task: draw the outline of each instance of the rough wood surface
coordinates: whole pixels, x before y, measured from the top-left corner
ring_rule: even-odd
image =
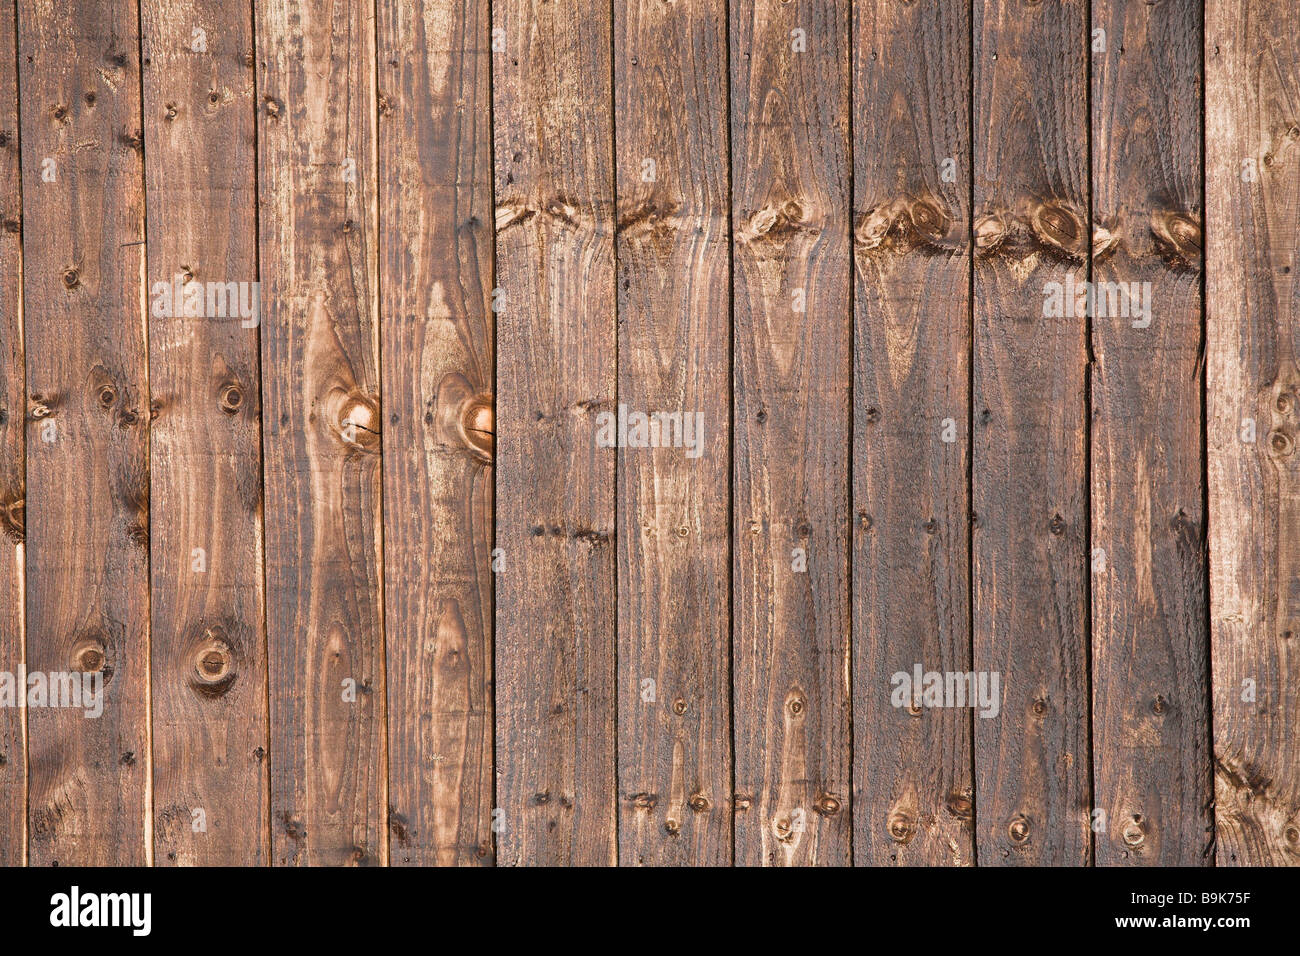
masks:
[[[1201,320],[1201,4],[1188,0],[1152,5],[1103,0],[1093,6],[1093,29],[1105,30],[1105,50],[1092,52],[1093,301],[1091,402],[1092,606],[1092,710],[1095,805],[1106,814],[1094,824],[1096,864],[1201,865],[1211,841],[1206,580],[1203,499]]]
[[[849,299],[848,0],[825,0],[802,6],[748,0],[731,5],[732,212],[734,232],[734,568],[733,689],[735,732],[735,860],[738,865],[848,865],[851,851],[848,569],[847,565],[850,323]],[[796,53],[792,30],[804,30],[808,47]]]
[[[27,672],[101,674],[104,712],[93,719],[77,708],[29,707],[29,860],[36,865],[145,864],[149,731],[148,643],[149,637],[149,391],[144,314],[144,204],[137,7],[126,0],[20,0],[18,5],[24,242],[23,284],[26,358],[26,599]]]
[[[1088,530],[1085,419],[1086,318],[1044,316],[1047,283],[1087,280],[1089,254],[1087,116],[1087,4],[1081,0],[980,0],[974,4],[973,126],[975,267],[974,290],[972,550],[974,669],[999,673],[1002,698],[998,717],[974,720],[978,857],[981,864],[1086,864],[1090,858],[1090,783],[1088,720]]]
[[[504,563],[496,576],[496,664],[497,858],[499,864],[608,865],[616,861],[614,612],[614,451],[597,445],[597,416],[615,408],[614,220],[609,7],[590,9],[542,0],[501,0],[493,5],[494,41],[503,47],[493,55],[498,348],[497,548]]]
[[[251,7],[231,0],[141,0],[148,245],[150,381],[152,399],[151,468],[152,685],[154,853],[158,865],[255,865],[267,862],[267,681],[262,605],[260,407],[257,327],[234,306],[252,302],[251,284],[257,280],[255,150]],[[206,294],[212,285],[231,283],[245,292],[222,303]],[[175,309],[178,288],[184,301],[202,295],[202,309]]]
[[[928,0],[914,5],[858,3],[855,12],[854,142],[872,145],[854,152],[855,349],[853,462],[854,706],[854,812],[855,862],[873,865],[968,865],[974,862],[970,710],[894,705],[891,678],[899,672],[970,670],[969,572],[970,180],[969,98],[970,20],[965,5]]]
[[[618,401],[630,414],[681,413],[683,447],[629,447],[616,450],[618,464],[618,741],[620,862],[629,865],[723,865],[732,860],[732,740],[729,668],[730,590],[730,287],[727,35],[726,4],[720,0],[665,3],[660,0],[636,0],[615,6],[614,54],[618,220]],[[689,458],[684,428],[688,415],[703,424]],[[756,811],[761,814],[761,794],[754,794]]]
[[[275,865],[386,863],[387,833],[386,795],[384,654],[381,614],[381,421],[376,287],[375,120],[392,103],[376,100],[373,6],[358,0],[256,0],[262,349],[266,618],[269,663],[272,848]]]
[[[388,105],[379,126],[380,274],[384,397],[389,413],[384,423],[385,621],[388,662],[388,717],[392,863],[421,865],[492,863],[493,776],[492,653],[493,398],[492,239],[489,16],[487,0],[379,0],[378,17],[380,91]]]
[[[15,17],[0,14],[0,671],[15,675],[22,673],[23,651],[23,592],[25,455],[24,426],[25,419],[23,330],[20,307],[22,195],[21,190],[17,88],[18,55]],[[0,866],[21,865],[26,859],[26,763],[23,713],[16,707],[0,711]]]
[[[1300,309],[1296,300],[1297,226],[1300,218],[1300,50],[1293,12],[1285,3],[1210,1],[1205,11],[1207,249],[1207,427],[1209,484],[1216,860],[1219,866],[1298,865],[1300,856],[1300,672],[1294,649],[1300,628],[1300,424]]]

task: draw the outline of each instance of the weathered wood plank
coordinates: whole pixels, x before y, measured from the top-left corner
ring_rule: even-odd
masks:
[[[36,707],[28,709],[30,862],[41,865],[142,865],[147,859],[145,828],[148,765],[149,517],[148,435],[150,422],[144,313],[144,215],[137,6],[126,0],[22,0],[18,3],[24,236],[23,284],[27,383],[27,672],[100,674],[103,713],[91,719],[79,708]]]
[[[618,611],[620,863],[724,865],[732,858],[729,515],[730,255],[726,5],[720,0],[638,0],[615,6],[615,94],[618,220],[618,404],[631,414],[681,414],[678,447],[625,447],[614,452],[618,461]],[[628,439],[638,441],[631,418]]]
[[[13,676],[17,686],[21,686],[24,645],[24,608],[23,591],[25,464],[25,379],[21,300],[21,228],[22,216],[17,89],[17,42],[15,17],[8,10],[0,19],[0,671]],[[21,865],[26,859],[26,762],[23,714],[17,707],[0,710],[0,866]]]
[[[1300,863],[1300,669],[1294,650],[1300,627],[1300,435],[1300,308],[1296,299],[1297,239],[1300,205],[1300,45],[1292,11],[1285,3],[1209,1],[1205,9],[1207,247],[1206,251],[1207,425],[1209,481],[1216,860],[1219,865],[1295,865]]]
[[[380,275],[383,358],[382,390],[390,414],[384,425],[385,621],[388,662],[390,802],[393,817],[392,862],[418,865],[491,863],[493,806],[492,637],[493,405],[492,236],[489,13],[487,0],[380,0],[377,7],[381,91],[388,105],[379,127]]]
[[[975,720],[977,847],[982,864],[1086,864],[1090,856],[1090,780],[1088,724],[1088,538],[1085,439],[1086,319],[1045,316],[1049,284],[1086,281],[1090,238],[1088,215],[1087,92],[1088,4],[1079,0],[981,0],[974,5],[974,299],[972,552],[974,668],[999,674],[1002,696],[998,717]]]
[[[266,619],[270,681],[270,758],[273,861],[277,864],[371,864],[387,862],[385,761],[383,737],[385,699],[380,566],[380,413],[376,299],[375,116],[392,105],[376,102],[373,6],[362,0],[257,0],[255,21],[259,99],[258,121],[262,332]]]
[[[1096,806],[1106,814],[1094,824],[1096,864],[1202,865],[1211,839],[1207,607],[1201,439],[1201,3],[1185,0],[1155,5],[1101,0],[1093,5],[1092,79],[1093,235],[1091,482],[1092,526],[1092,721]]]
[[[597,416],[615,403],[614,220],[609,8],[526,0],[501,0],[493,5],[494,56],[493,69],[498,301],[498,420],[502,422],[497,469],[497,542],[504,564],[496,579],[496,743],[499,864],[608,865],[616,860],[614,625],[614,457],[597,443]]]
[[[269,858],[267,790],[267,695],[261,571],[261,480],[257,289],[255,138],[251,6],[234,0],[142,0],[146,198],[148,235],[150,380],[154,421],[151,434],[152,701],[154,858],[158,865],[259,865]]]
[[[970,202],[970,19],[967,5],[929,0],[915,5],[858,3],[855,12],[854,162],[855,284],[854,473],[854,860],[867,864],[970,865],[974,860],[970,709],[895,706],[893,675],[970,670],[969,570]]]
[[[748,0],[731,4],[731,98],[734,247],[734,566],[733,689],[735,732],[735,861],[743,865],[848,865],[851,851],[849,653],[848,578],[848,477],[851,314],[849,300],[848,0],[820,0],[810,5],[783,4],[777,0]]]

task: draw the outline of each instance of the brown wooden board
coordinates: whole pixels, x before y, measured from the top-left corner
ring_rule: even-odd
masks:
[[[261,482],[256,233],[255,114],[251,6],[229,0],[142,0],[150,379],[152,402],[151,459],[152,699],[154,858],[158,865],[259,865],[268,861],[267,758],[267,685],[261,574]]]
[[[1081,0],[980,0],[974,4],[973,107],[974,197],[972,578],[974,669],[999,676],[1001,697],[998,715],[974,720],[977,850],[980,864],[1085,865],[1091,856],[1088,651],[1088,527],[1085,416],[1086,318],[1046,316],[1053,286],[1087,281],[1089,248],[1087,66],[1089,5]]]
[[[857,3],[855,10],[854,141],[855,360],[853,434],[854,806],[855,862],[871,865],[971,865],[974,860],[970,709],[915,707],[910,690],[896,697],[896,674],[969,671],[971,654],[969,609],[970,165],[970,19],[966,5],[929,0],[914,5]]]
[[[851,320],[849,290],[848,0],[822,0],[806,6],[747,0],[731,5],[732,214],[734,229],[734,501],[733,692],[735,731],[735,860],[738,865],[848,865],[851,849],[848,579],[848,476]]]
[[[359,0],[257,0],[254,16],[257,65],[266,611],[270,688],[270,765],[273,862],[278,865],[387,863],[384,656],[381,611],[381,422],[376,285],[375,117],[396,107],[376,97],[374,7]]]
[[[122,0],[21,0],[17,5],[23,191],[23,287],[26,359],[26,664],[29,677],[72,674],[82,694],[100,684],[99,708],[28,706],[30,860],[34,865],[139,865],[147,862],[146,799],[149,776],[149,399],[144,312],[144,205],[137,7]]]
[[[1300,624],[1300,422],[1300,308],[1297,304],[1297,223],[1300,219],[1300,50],[1293,9],[1284,3],[1210,1],[1205,8],[1206,143],[1205,190],[1208,222],[1206,254],[1207,418],[1216,860],[1222,866],[1296,865],[1300,858],[1300,665],[1295,656]]]
[[[493,739],[492,701],[493,391],[492,239],[489,12],[487,0],[382,0],[377,4],[380,90],[388,106],[379,125],[380,270],[384,421],[385,584],[391,844],[394,865],[492,863]]]
[[[730,664],[730,249],[728,150],[727,15],[723,0],[686,3],[636,0],[615,6],[614,53],[617,179],[618,361],[619,444],[626,407],[628,446],[600,451],[618,460],[618,742],[620,863],[631,865],[725,865],[732,859],[732,750]],[[647,417],[654,415],[680,415],[681,429],[658,418],[657,438]],[[762,814],[762,793],[754,793],[750,808]],[[644,438],[659,447],[633,447]]]
[[[493,73],[497,281],[499,454],[497,469],[496,677],[497,857],[498,864],[610,865],[616,861],[614,625],[614,455],[596,444],[598,415],[615,409],[614,220],[609,9],[533,0],[500,0],[493,4]]]
[[[1095,863],[1200,865],[1211,842],[1208,704],[1207,588],[1203,506],[1201,318],[1201,3],[1185,0],[1155,5],[1098,0],[1091,13],[1093,257],[1091,417],[1092,712],[1095,796]]]
[[[25,413],[23,335],[21,309],[21,237],[22,205],[17,90],[17,51],[16,18],[0,14],[0,671],[17,677],[23,671],[23,596],[25,451],[24,430]],[[26,761],[24,716],[18,707],[0,709],[0,866],[21,865],[26,859]]]

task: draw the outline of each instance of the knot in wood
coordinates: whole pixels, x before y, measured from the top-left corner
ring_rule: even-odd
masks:
[[[974,240],[977,253],[983,255],[991,254],[996,251],[1006,238],[1009,231],[1008,223],[1005,217],[1000,213],[991,213],[978,218],[974,225]]]
[[[1199,222],[1186,214],[1167,211],[1158,211],[1151,216],[1151,231],[1159,251],[1162,256],[1176,265],[1187,267],[1195,266],[1199,262],[1202,252],[1202,232]]]
[[[197,641],[191,655],[192,667],[190,682],[194,690],[206,697],[218,697],[225,693],[234,682],[235,676],[234,650],[223,628],[214,625],[205,629]]]
[[[1124,843],[1131,848],[1136,848],[1144,845],[1146,834],[1140,815],[1134,815],[1125,825],[1122,830],[1121,837]]]
[[[1029,821],[1022,813],[1011,820],[1008,827],[1008,834],[1012,843],[1023,846],[1028,843],[1030,838],[1031,826]]]
[[[1082,258],[1084,242],[1088,241],[1084,220],[1071,206],[1059,201],[1049,201],[1035,206],[1030,213],[1030,226],[1035,236],[1045,245],[1055,249],[1072,259]]]
[[[814,806],[815,812],[824,817],[830,817],[840,812],[842,805],[841,801],[831,794],[822,794],[816,802]]]
[[[854,231],[855,243],[864,250],[871,250],[881,246],[892,228],[896,219],[895,204],[891,202],[882,204],[870,210],[861,217]]]
[[[950,219],[946,212],[932,199],[922,198],[911,203],[906,210],[907,221],[915,238],[919,241],[933,245],[939,244],[947,237],[950,227]]]
[[[237,414],[243,402],[243,389],[236,383],[228,383],[222,387],[219,402],[220,410],[229,415]]]
[[[25,500],[21,496],[5,500],[0,498],[0,527],[8,537],[17,542],[22,542],[25,538]]]
[[[906,845],[910,843],[917,833],[917,821],[913,815],[901,810],[897,810],[889,815],[887,822],[887,830],[892,840],[902,845]]]
[[[104,670],[107,659],[107,647],[102,637],[95,635],[88,635],[77,640],[74,644],[71,656],[72,668],[83,673],[99,672]]]
[[[967,794],[959,792],[949,793],[946,803],[946,810],[953,816],[959,819],[968,820],[973,819],[973,801]]]
[[[488,464],[493,461],[495,450],[495,413],[492,395],[480,394],[465,401],[458,417],[460,439],[478,460]]]

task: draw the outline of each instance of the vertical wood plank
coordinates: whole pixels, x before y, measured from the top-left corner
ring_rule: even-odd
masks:
[[[870,865],[971,865],[974,861],[970,709],[894,706],[893,674],[969,671],[971,664],[969,596],[970,154],[970,19],[967,5],[929,0],[915,5],[858,3],[855,10],[854,179],[856,289],[854,423],[854,860]]]
[[[501,0],[493,4],[493,61],[500,449],[497,467],[497,544],[506,563],[496,578],[496,743],[499,864],[608,865],[616,861],[614,641],[614,458],[597,445],[596,419],[615,402],[614,219],[609,8],[533,0]]]
[[[253,39],[250,5],[232,0],[142,0],[149,290],[150,378],[152,401],[151,464],[152,690],[154,855],[157,865],[259,865],[268,860],[267,756],[267,696],[261,570],[261,475],[257,292]]]
[[[974,5],[974,324],[972,546],[974,667],[1000,675],[1002,697],[999,717],[974,721],[979,861],[985,864],[1085,865],[1090,857],[1090,781],[1088,722],[1088,539],[1085,440],[1086,318],[1044,316],[1049,283],[1086,282],[1089,249],[1086,56],[1088,47],[1088,4],[1079,0],[980,0]]]
[[[17,88],[18,59],[15,11],[11,8],[0,15],[0,671],[14,675],[15,681],[21,681],[24,648],[23,589],[25,466],[24,424],[26,403],[22,318],[20,306],[22,197],[21,193]],[[26,762],[23,714],[17,707],[0,709],[0,866],[19,866],[25,861],[26,823]]]
[[[1099,0],[1092,7],[1093,244],[1091,477],[1092,529],[1092,717],[1096,806],[1107,814],[1096,840],[1096,864],[1202,865],[1211,840],[1207,608],[1201,438],[1201,3],[1189,0],[1152,5]]]
[[[1300,666],[1294,646],[1300,629],[1300,455],[1295,454],[1300,428],[1300,308],[1297,304],[1297,224],[1300,220],[1300,40],[1294,28],[1294,12],[1282,4],[1212,0],[1205,7],[1206,133],[1206,202],[1209,223],[1207,254],[1207,429],[1209,476],[1216,858],[1218,865],[1295,865],[1300,862]]]
[[[624,447],[618,449],[618,611],[620,862],[632,865],[726,865],[732,857],[730,682],[730,527],[728,486],[730,478],[730,254],[726,5],[720,0],[639,0],[615,6],[615,100],[618,214],[617,239],[619,340],[618,403],[629,415],[628,442],[638,442],[633,414],[681,414],[680,447]],[[692,437],[684,432],[688,418],[703,425]]]
[[[148,765],[148,695],[149,397],[144,320],[144,218],[137,6],[126,0],[19,0],[20,65],[24,246],[23,283],[27,389],[27,672],[100,673],[104,712],[90,719],[82,709],[38,707],[28,709],[30,862],[39,865],[142,865],[146,860],[145,824]]]
[[[799,6],[774,0],[744,0],[730,6],[735,355],[733,692],[735,728],[735,861],[742,865],[848,865],[851,840],[848,574],[849,314],[848,0],[824,0]]]
[[[257,0],[256,11],[262,332],[266,619],[270,681],[272,856],[276,865],[368,865],[387,862],[383,728],[385,698],[381,608],[380,418],[376,296],[375,116],[393,106],[376,100],[373,6],[366,0]]]
[[[382,390],[390,414],[384,424],[385,622],[388,660],[390,801],[393,822],[392,861],[417,865],[491,863],[493,850],[492,669],[493,374],[493,325],[489,302],[492,283],[489,5],[486,0],[379,0],[377,11],[381,92],[389,106],[379,127],[380,273],[383,368]]]

